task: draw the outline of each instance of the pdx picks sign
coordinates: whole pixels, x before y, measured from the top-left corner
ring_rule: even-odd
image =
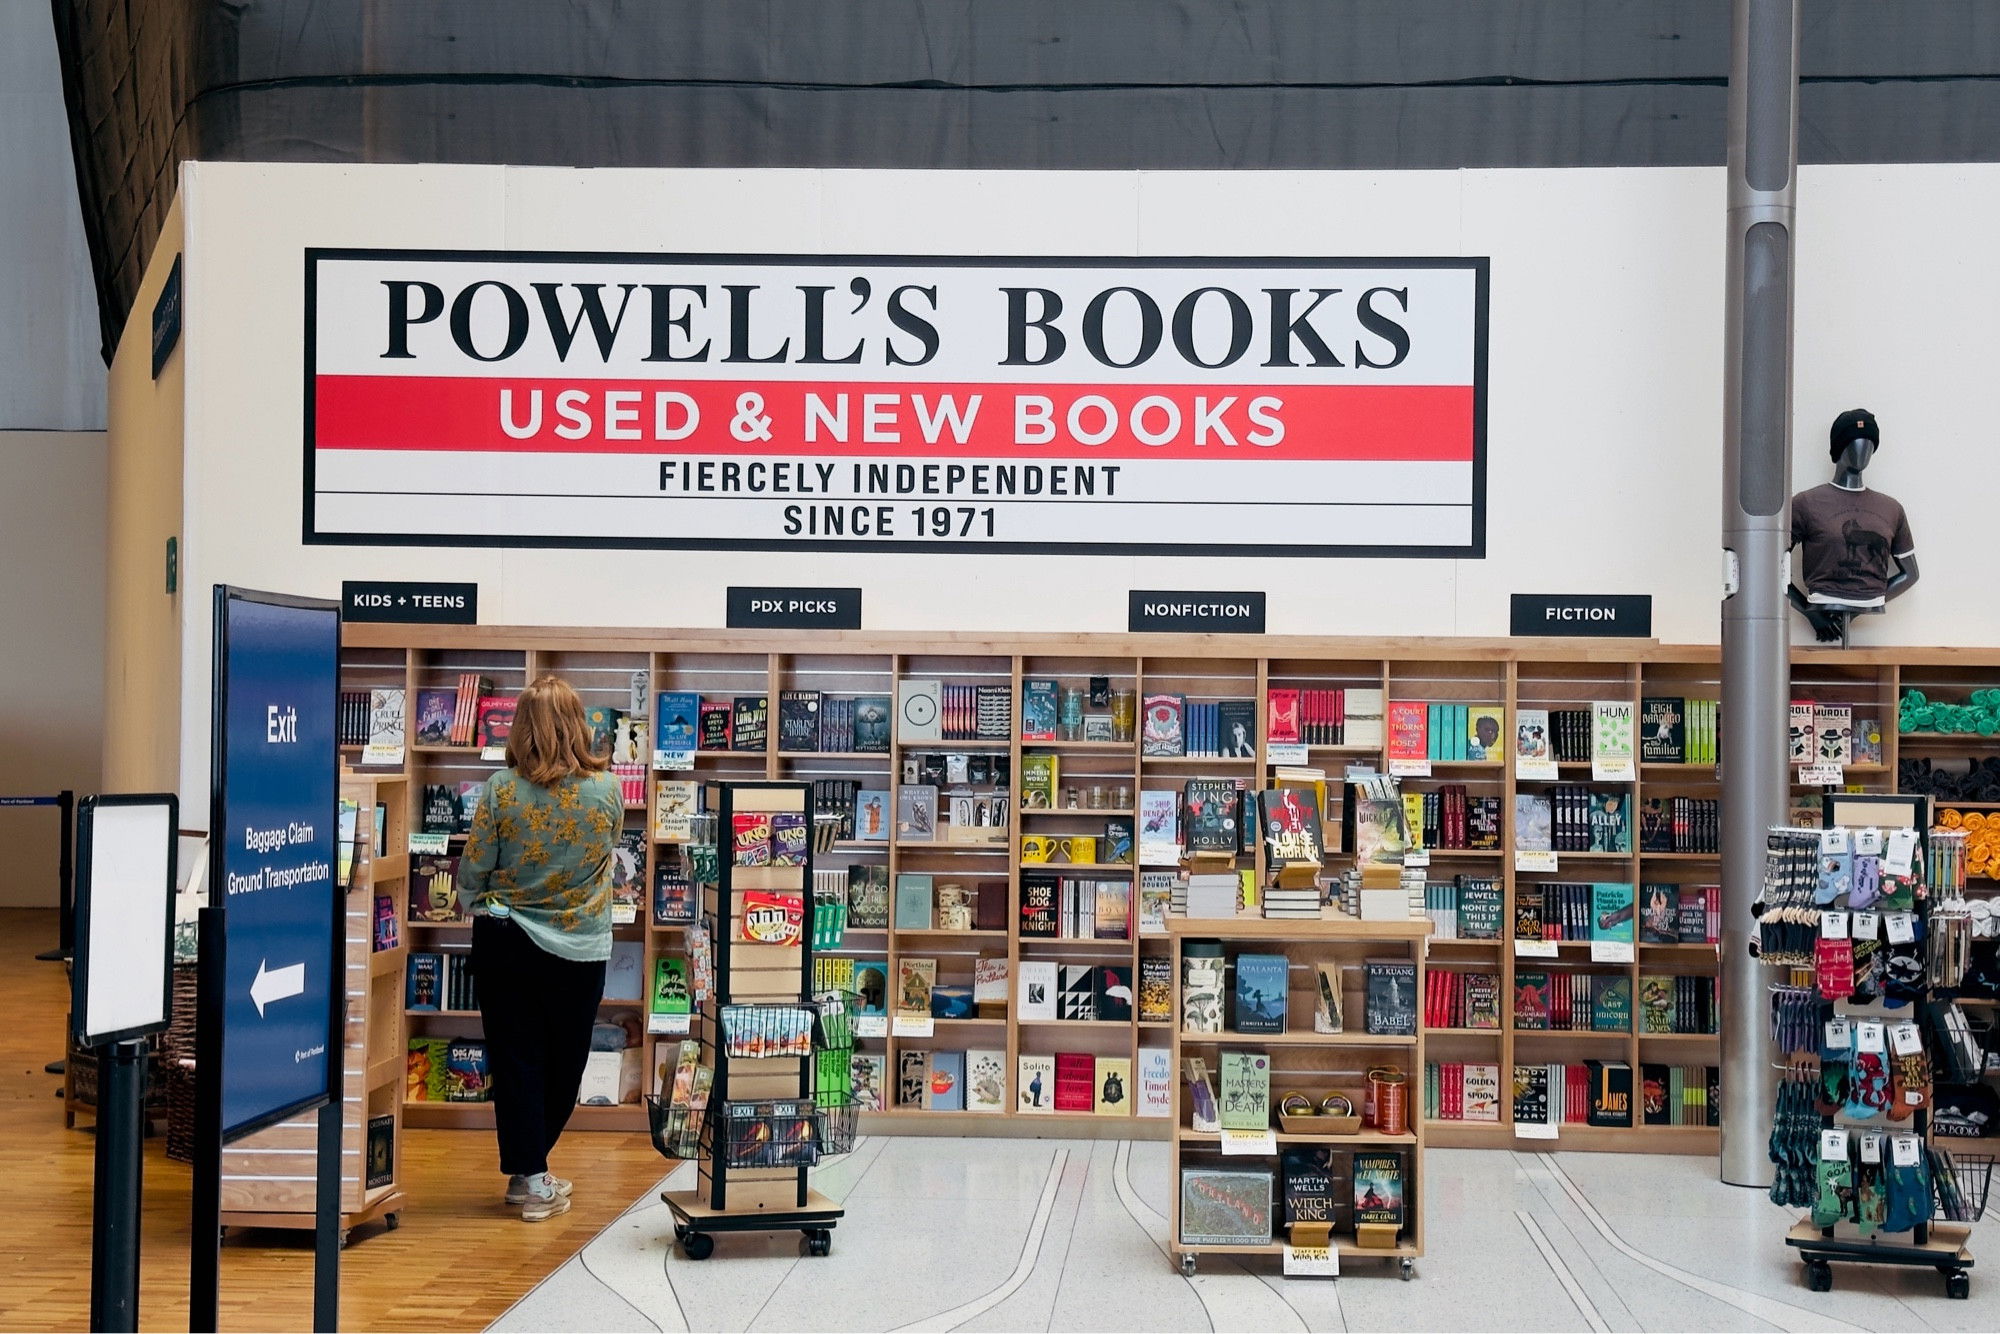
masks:
[[[312,542],[758,549],[1200,554],[1481,556],[1484,543],[1484,404],[1487,277],[1486,260],[1180,260],[729,257],[311,250],[306,256],[306,538]]]

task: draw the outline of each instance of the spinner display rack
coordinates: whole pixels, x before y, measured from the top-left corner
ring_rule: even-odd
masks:
[[[701,1261],[713,1253],[716,1232],[799,1230],[811,1255],[826,1256],[843,1207],[810,1187],[807,1171],[827,1155],[852,1150],[855,1110],[846,1096],[816,1087],[817,1053],[838,1038],[811,998],[813,959],[811,923],[813,845],[810,783],[749,780],[706,784],[705,807],[715,818],[715,856],[695,858],[701,907],[713,950],[714,980],[702,1005],[700,1042],[714,1074],[699,1146],[701,1165],[696,1189],[660,1193],[675,1217],[675,1237],[688,1259]],[[806,1013],[812,1055],[730,1055],[742,1026],[765,1013]],[[773,817],[798,817],[805,832],[797,862],[737,865],[737,817],[769,827]],[[736,938],[745,920],[746,895],[763,892],[798,896],[802,912],[794,943],[760,943]]]
[[[1887,1240],[1889,1225],[1856,1236],[1843,1195],[1840,1219],[1821,1225],[1810,1213],[1788,1229],[1786,1244],[1800,1253],[1808,1288],[1825,1292],[1833,1287],[1832,1264],[1845,1263],[1932,1267],[1943,1277],[1948,1298],[1969,1298],[1971,1222],[1983,1212],[1991,1170],[1990,1160],[1957,1212],[1965,1221],[1939,1222],[1938,1169],[1952,1164],[1933,1149],[1928,1098],[1902,1124],[1855,1116],[1850,1105],[1827,1112],[1822,1101],[1817,1119],[1823,1146],[1828,1135],[1840,1135],[1839,1152],[1845,1153],[1848,1135],[1905,1128],[1919,1140],[1918,1160],[1924,1166],[1924,1206],[1911,1227],[1893,1229],[1893,1236],[1908,1233],[1908,1241]],[[1821,913],[1845,920],[1864,911],[1846,887],[1836,894],[1815,896],[1810,907],[1799,906],[1799,858],[1823,884],[1832,867],[1823,844],[1813,851],[1820,830],[1775,828],[1770,832],[1765,887],[1758,906],[1764,943],[1759,960],[1768,966],[1787,969],[1793,982],[1817,986],[1818,966],[1786,952],[1773,955],[1770,942],[1782,933],[1794,946],[1817,940],[1826,930]],[[1822,798],[1822,830],[1911,829],[1916,835],[1914,908],[1929,968],[1935,968],[1931,917],[1938,888],[1932,872],[1929,797],[1829,795]],[[1851,1002],[1847,997],[1826,998],[1823,989],[1814,1027],[1850,1022],[1856,1029],[1886,1019],[1882,1003]],[[1939,989],[1927,971],[1924,989],[1904,1014],[1915,1017],[1926,1062],[1935,1046],[1926,1033]],[[1892,1172],[1890,1146],[1877,1147],[1880,1173]],[[1773,1135],[1773,1157],[1784,1171],[1778,1144],[1785,1122],[1781,1115]],[[1858,1180],[1834,1190],[1863,1196]],[[1819,1081],[1817,1051],[1805,1064]],[[1776,1016],[1777,988],[1773,988],[1774,1028],[1783,1028]],[[1814,1153],[1816,1174],[1826,1148]],[[1829,1187],[1822,1181],[1813,1187],[1823,1195]],[[1868,1050],[1857,1038],[1856,1052]],[[1884,1063],[1894,1059],[1885,1047]]]

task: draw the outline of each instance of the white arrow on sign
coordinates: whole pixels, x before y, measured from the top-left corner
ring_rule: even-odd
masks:
[[[267,968],[268,960],[262,960],[250,988],[250,995],[262,1018],[269,1003],[302,994],[305,987],[305,966],[303,962],[272,970]]]

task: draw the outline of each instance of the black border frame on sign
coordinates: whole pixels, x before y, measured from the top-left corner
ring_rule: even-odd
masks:
[[[330,895],[330,958],[327,1046],[327,1085],[321,1092],[234,1126],[218,1125],[224,1145],[337,1099],[344,1074],[346,1003],[346,889],[335,889]],[[339,600],[270,593],[219,584],[214,586],[212,610],[213,659],[211,680],[212,718],[227,721],[228,602],[235,601],[328,612],[334,619],[336,647],[342,634]],[[226,909],[225,862],[220,843],[225,834],[226,746],[222,726],[211,725],[209,907]],[[335,809],[327,814],[337,832],[339,771],[338,728],[328,761],[335,778]],[[328,705],[332,719],[338,720],[339,671],[337,658]],[[218,1024],[222,1050],[212,1054],[224,1064],[223,1081],[226,1086],[227,1021]],[[219,1014],[226,1014],[226,997],[214,997]]]
[[[78,802],[73,901],[75,947],[71,982],[72,1033],[80,1047],[109,1045],[162,1032],[171,1024],[173,1009],[173,970],[171,961],[180,839],[178,795],[169,793],[92,795]],[[89,1018],[90,926],[94,894],[92,889],[94,813],[102,807],[163,806],[167,809],[169,837],[164,913],[166,955],[161,962],[161,1021],[100,1034],[87,1032],[83,1027]]]
[[[1487,256],[1347,257],[1214,257],[846,255],[308,247],[304,247],[302,415],[303,437],[301,536],[302,544],[407,547],[835,552],[858,551],[965,554],[1117,556],[1485,559],[1487,529],[1487,390],[1491,259]],[[1165,268],[1198,266],[1223,269],[1250,269],[1286,266],[1371,267],[1470,271],[1474,277],[1472,532],[1466,546],[1322,545],[1013,542],[820,540],[729,538],[696,539],[484,534],[353,533],[321,532],[316,525],[316,334],[318,267],[321,260],[416,260],[445,263],[543,263],[835,265],[988,267],[1014,265],[1053,268]]]

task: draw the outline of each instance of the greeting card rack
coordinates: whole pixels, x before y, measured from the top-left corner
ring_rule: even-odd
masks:
[[[746,781],[707,783],[705,808],[716,816],[714,854],[690,858],[713,956],[713,981],[702,1003],[703,1060],[714,1071],[699,1149],[700,1171],[695,1189],[661,1192],[675,1219],[675,1237],[687,1259],[703,1260],[713,1252],[715,1232],[800,1230],[809,1254],[825,1257],[830,1251],[831,1231],[845,1210],[809,1186],[807,1170],[827,1155],[852,1149],[853,1111],[846,1105],[823,1107],[814,1081],[818,1063],[811,1054],[745,1054],[741,1040],[747,1023],[784,1013],[806,1013],[806,1031],[824,1043],[820,1016],[810,994],[814,952],[806,920],[811,901],[813,845],[810,785],[802,782]]]

